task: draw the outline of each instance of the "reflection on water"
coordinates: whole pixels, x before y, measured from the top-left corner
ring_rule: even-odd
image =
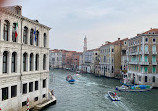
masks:
[[[63,70],[54,70],[50,71],[50,82],[49,87],[54,90],[57,101],[56,105],[51,106],[44,110],[45,111],[157,111],[158,109],[158,90],[156,89],[151,90],[153,91],[145,92],[117,92],[118,95],[121,99],[121,101],[112,101],[108,98],[107,93],[109,91],[114,91],[116,86],[119,86],[120,84],[119,80],[106,78],[104,77],[96,77],[92,74],[85,74],[77,75],[76,76],[74,72],[70,72]],[[67,73],[68,74],[72,74],[74,78],[76,80],[75,84],[69,84],[66,80]]]

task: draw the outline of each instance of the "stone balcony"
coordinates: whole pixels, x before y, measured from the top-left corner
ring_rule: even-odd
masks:
[[[133,52],[129,53],[129,55],[138,55],[140,53],[138,52]]]
[[[152,65],[157,65],[157,62],[152,62]]]
[[[139,62],[140,65],[149,65],[149,62]]]
[[[136,62],[129,62],[129,64],[138,64],[138,62],[134,61]]]
[[[153,55],[157,55],[157,52],[155,51],[152,52]]]
[[[145,51],[144,54],[149,54],[149,51]]]

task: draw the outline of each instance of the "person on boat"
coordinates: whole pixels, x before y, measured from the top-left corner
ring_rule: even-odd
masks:
[[[115,97],[117,95],[115,91]]]

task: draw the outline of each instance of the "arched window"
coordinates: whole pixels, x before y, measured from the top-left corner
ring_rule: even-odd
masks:
[[[25,25],[23,33],[23,43],[26,44],[27,44],[27,37],[28,33],[28,29]]]
[[[13,23],[12,32],[12,41],[15,42],[16,42],[15,31],[16,33],[16,23]]]
[[[153,76],[153,82],[155,82],[155,76]]]
[[[23,56],[23,71],[26,71],[27,65],[27,53],[24,53]]]
[[[11,72],[16,72],[16,52],[13,52],[12,55],[12,61],[11,68]]]
[[[35,65],[35,70],[39,70],[39,56],[40,55],[36,54]]]
[[[39,35],[39,31],[37,29],[36,33],[35,42],[36,46],[38,46]]]
[[[3,54],[3,73],[7,73],[8,60],[8,52],[6,50]]]
[[[9,35],[9,25],[10,27],[9,21],[5,20],[4,23],[3,35],[3,39],[6,41],[8,41]]]
[[[46,70],[46,55],[44,53],[43,60],[43,70]]]
[[[31,53],[30,56],[30,71],[33,71],[33,53]]]
[[[33,34],[34,30],[32,29],[31,28],[30,35],[30,45],[33,45]]]
[[[44,33],[43,44],[44,47],[46,47],[46,33]]]

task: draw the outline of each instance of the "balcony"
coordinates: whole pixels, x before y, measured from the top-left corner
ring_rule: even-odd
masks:
[[[139,53],[141,56],[142,52],[142,51],[140,51]]]
[[[140,53],[138,52],[133,52],[129,53],[129,55],[138,55]]]
[[[149,54],[149,51],[145,51],[144,54]]]
[[[143,65],[149,65],[149,62],[141,62],[138,64]]]
[[[157,62],[152,62],[152,65],[157,65]]]
[[[129,64],[138,64],[138,62],[129,62]]]
[[[152,54],[155,55],[158,53],[155,51],[153,51]]]

